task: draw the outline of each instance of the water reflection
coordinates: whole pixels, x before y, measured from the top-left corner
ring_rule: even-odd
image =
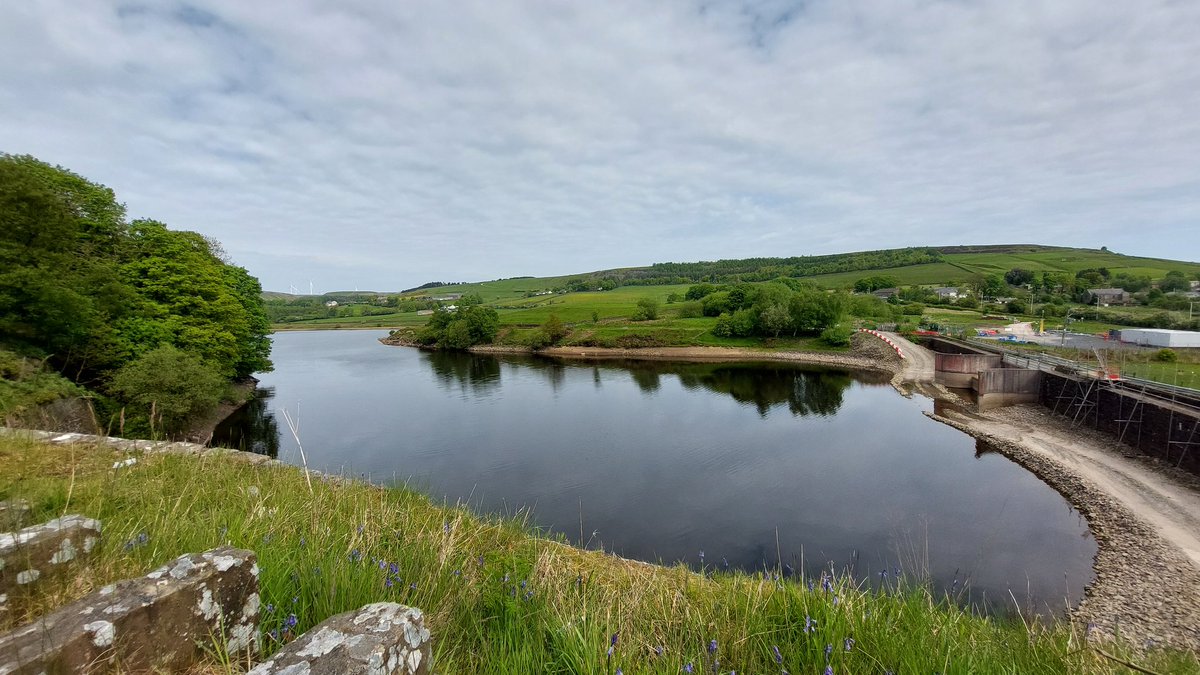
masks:
[[[481,393],[497,388],[501,374],[500,360],[492,356],[439,351],[422,351],[422,359],[431,369],[438,379],[446,385],[457,385],[461,390]]]
[[[268,402],[275,394],[274,387],[262,387],[257,390],[255,398],[248,402],[215,428],[210,445],[232,448],[277,458],[279,453],[279,443],[280,439],[278,423],[270,409]]]
[[[923,417],[934,405],[928,399],[900,397],[883,377],[778,363],[743,364],[557,360],[549,358],[436,353],[380,346],[369,332],[326,332],[275,335],[275,372],[262,375],[265,397],[238,417],[248,422],[234,445],[261,449],[298,464],[298,448],[289,433],[282,438],[269,410],[291,408],[299,418],[308,465],[321,470],[413,485],[438,501],[465,501],[480,512],[507,513],[529,508],[532,525],[635,559],[699,565],[699,550],[707,551],[707,564],[750,570],[786,565],[811,573],[832,562],[871,579],[885,566],[928,575],[935,589],[961,588],[965,579],[975,591],[1007,602],[1006,588],[1019,588],[1049,603],[1081,596],[1095,549],[1084,524],[1062,498],[1029,473],[952,428]]]

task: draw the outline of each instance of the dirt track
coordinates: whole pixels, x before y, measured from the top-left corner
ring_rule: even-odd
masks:
[[[1142,646],[1165,644],[1200,650],[1200,481],[1173,469],[1131,454],[1132,450],[1099,433],[1071,427],[1069,423],[1036,406],[1022,405],[979,413],[950,409],[931,416],[982,440],[1039,476],[1085,515],[1099,548],[1093,567],[1097,576],[1073,617],[1094,627],[1090,637],[1101,639],[1117,634]]]

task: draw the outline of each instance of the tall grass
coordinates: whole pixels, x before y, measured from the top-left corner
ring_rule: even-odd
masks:
[[[776,574],[700,574],[683,567],[665,568],[580,550],[535,534],[521,520],[481,517],[459,507],[437,505],[418,493],[338,481],[314,481],[310,490],[301,472],[291,467],[249,465],[223,456],[146,455],[131,467],[111,468],[124,455],[105,447],[55,446],[0,436],[0,498],[27,498],[39,519],[78,512],[103,520],[104,541],[90,561],[79,564],[72,579],[12,597],[1,629],[12,626],[117,579],[138,575],[181,554],[227,544],[256,551],[261,572],[263,646],[267,654],[330,615],[384,599],[423,608],[434,637],[434,659],[438,673],[681,673],[689,666],[695,673],[1031,673],[1126,672],[1085,644],[1082,632],[1064,623],[1024,625],[1020,620],[983,618],[945,602],[922,587],[893,577],[867,588],[830,573],[818,578],[781,578]],[[1107,651],[1166,672],[1200,671],[1193,656],[1164,650],[1136,657],[1126,645],[1109,645]]]

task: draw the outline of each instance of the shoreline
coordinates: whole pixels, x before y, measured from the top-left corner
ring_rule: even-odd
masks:
[[[778,362],[853,369],[884,373],[895,376],[903,372],[903,364],[896,354],[879,340],[854,334],[850,350],[841,352],[797,351],[770,351],[741,347],[699,346],[622,348],[600,347],[559,346],[535,350],[525,346],[481,345],[466,349],[469,353],[487,355],[524,355],[585,360],[673,361],[695,363],[739,362]],[[383,345],[421,349],[429,348],[406,341],[395,340],[390,337],[379,339]]]
[[[1070,462],[1061,454],[1061,450],[1110,454],[1130,462],[1119,444],[1096,433],[1082,434],[1076,429],[1061,429],[1064,423],[1038,407],[1020,405],[982,413],[946,410],[925,413],[929,418],[954,428],[982,442],[1024,468],[1061,495],[1083,516],[1098,547],[1092,566],[1096,578],[1086,586],[1084,596],[1068,615],[1086,628],[1090,640],[1109,640],[1118,635],[1135,638],[1146,648],[1160,643],[1196,650],[1200,648],[1200,569],[1178,542],[1167,539],[1146,517],[1145,511],[1128,507],[1123,497],[1101,487],[1081,461]],[[1077,436],[1076,444],[1053,450],[1044,438],[1031,438],[1021,433],[1025,425],[1038,426],[1045,438],[1057,434]],[[1176,486],[1182,491],[1195,491],[1195,485],[1169,470],[1152,469],[1161,483]]]

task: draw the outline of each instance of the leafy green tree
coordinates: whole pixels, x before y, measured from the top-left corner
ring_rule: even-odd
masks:
[[[723,291],[719,291],[708,294],[701,299],[703,314],[706,316],[718,316],[723,313],[731,312],[735,309],[732,304],[729,292]]]
[[[1012,286],[1023,286],[1032,283],[1034,276],[1033,272],[1020,268],[1011,268],[1004,276],[1005,282]]]
[[[692,286],[685,292],[685,300],[700,300],[704,298],[708,295],[716,291],[717,287],[711,284],[704,283],[706,284],[697,284]]]
[[[566,337],[569,332],[559,317],[555,314],[551,314],[541,328],[548,344],[556,344]]]
[[[175,433],[185,428],[189,421],[208,413],[219,404],[228,387],[227,382],[218,369],[205,363],[197,357],[170,345],[163,345],[147,352],[119,369],[113,378],[109,389],[114,395],[138,408],[137,412],[149,415],[167,433]]]
[[[1188,291],[1190,288],[1190,283],[1184,272],[1172,270],[1168,272],[1159,284],[1159,288],[1164,292],[1183,291]]]
[[[658,318],[658,302],[653,298],[640,298],[637,302],[637,309],[632,318],[636,321],[653,320]]]

